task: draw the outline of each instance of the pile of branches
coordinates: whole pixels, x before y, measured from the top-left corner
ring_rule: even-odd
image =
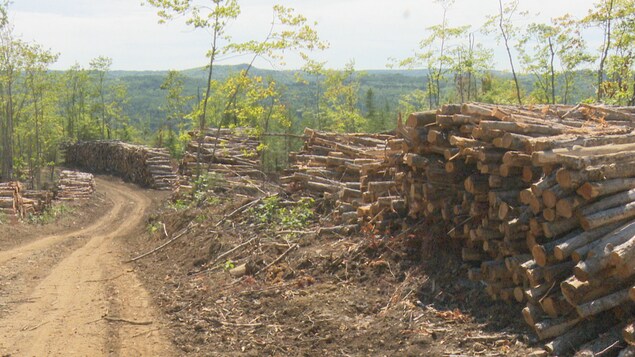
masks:
[[[121,177],[125,180],[139,184],[146,187],[162,190],[174,190],[179,181],[176,169],[172,166],[170,154],[164,149],[151,148],[140,145],[135,145],[117,141],[90,141],[66,145],[65,150],[66,164],[79,167],[94,172],[103,172],[113,174]]]
[[[439,110],[413,114],[397,129],[405,144],[404,162],[408,168],[399,174],[409,216],[447,227],[448,238],[461,243],[463,259],[471,264],[470,278],[484,283],[491,298],[526,303],[523,315],[550,353],[557,355],[568,354],[578,349],[596,353],[624,349],[624,341],[635,346],[635,328],[632,311],[635,292],[635,195],[635,108],[617,108],[585,105],[517,107],[470,103],[461,105],[448,105]]]
[[[396,167],[400,163],[402,140],[397,139],[394,134],[353,134],[331,133],[305,129],[305,142],[302,152],[290,154],[292,164],[287,176],[280,178],[290,191],[301,190],[330,199],[335,203],[335,221],[347,225],[355,225],[365,222],[374,224],[379,228],[388,228],[396,224],[405,211],[405,202],[401,197],[400,191],[395,179]]]

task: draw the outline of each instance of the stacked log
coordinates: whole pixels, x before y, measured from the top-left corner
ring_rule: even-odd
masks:
[[[632,168],[635,161],[635,139],[631,133],[626,135],[606,136],[570,147],[555,146],[551,149],[532,152],[532,161],[535,166],[550,169],[555,179],[550,190],[557,193],[556,214],[571,222],[571,233],[533,247],[534,258],[545,270],[557,265],[568,267],[560,272],[560,279],[555,281],[557,289],[544,299],[561,301],[558,309],[549,313],[582,320],[573,329],[590,329],[609,318],[616,321],[610,326],[620,326],[632,317],[631,312],[633,304],[629,297],[629,291],[635,283],[635,271],[632,257],[635,253],[635,214],[631,213],[635,195],[635,173]],[[547,349],[555,354],[568,352],[564,344],[547,344]],[[622,337],[618,334],[610,334],[611,338],[606,343],[621,343]],[[624,339],[628,342],[628,331],[624,329]]]
[[[308,128],[304,132],[306,139],[302,152],[289,154],[292,164],[287,176],[280,179],[291,190],[301,190],[331,199],[335,204],[336,221],[346,224],[371,223],[377,228],[387,228],[395,224],[405,210],[405,202],[401,197],[399,188],[395,180],[396,165],[401,156],[401,141],[390,134],[347,134],[316,131]]]
[[[103,172],[118,175],[124,179],[150,188],[162,190],[173,190],[178,183],[178,176],[175,169],[172,165],[170,154],[164,149],[151,148],[140,145],[135,145],[117,141],[91,141],[65,145],[66,164],[79,167],[92,172]]]
[[[24,190],[24,187],[19,181],[0,183],[0,213],[15,216],[24,217],[30,214],[40,214],[45,210],[51,206],[52,200],[52,195],[50,191],[36,190]]]
[[[95,190],[95,182],[93,174],[76,171],[64,170],[60,173],[55,193],[55,200],[68,201],[86,199],[91,197]]]
[[[53,192],[46,190],[25,190],[21,192],[22,202],[22,215],[24,216],[28,214],[38,215],[46,210],[51,207],[53,199]]]
[[[447,105],[437,111],[414,113],[398,125],[396,138],[384,138],[389,156],[373,158],[374,149],[358,144],[347,136],[307,131],[308,140],[304,151],[292,156],[296,161],[293,174],[284,179],[287,183],[340,199],[336,206],[342,216],[356,209],[364,217],[373,217],[370,207],[399,205],[399,197],[374,195],[366,191],[394,190],[402,195],[404,209],[391,211],[405,213],[415,220],[446,227],[449,238],[461,245],[463,259],[472,266],[469,277],[485,284],[487,293],[494,299],[524,303],[523,316],[553,355],[570,354],[580,346],[585,354],[615,352],[625,339],[635,345],[635,325],[631,324],[635,276],[635,109],[585,105],[518,107],[469,103],[461,105]],[[389,179],[374,182],[375,169]],[[401,144],[402,154],[392,152]]]
[[[8,182],[0,183],[0,212],[4,214],[11,215],[18,215],[21,211],[21,198],[20,193],[23,189],[23,185],[18,182],[14,181],[15,182]]]
[[[403,174],[403,190],[410,215],[433,224],[446,224],[451,239],[459,239],[463,248],[463,258],[474,265],[469,278],[482,281],[492,298],[527,303],[523,315],[542,341],[553,339],[546,347],[553,354],[565,354],[631,317],[627,290],[634,282],[635,259],[620,259],[617,255],[631,256],[635,238],[635,190],[635,152],[634,113],[627,111],[582,105],[574,107],[563,106],[515,107],[469,103],[461,106],[447,105],[438,111],[413,114],[397,129],[404,141],[404,159],[407,169]],[[599,348],[612,338],[606,338],[590,348]]]
[[[219,174],[226,178],[236,178],[247,177],[263,179],[265,175],[260,168],[260,147],[261,143],[258,137],[253,134],[249,128],[211,128],[206,130],[201,138],[198,131],[190,132],[191,140],[188,144],[181,163],[181,173],[185,176],[192,177],[198,172],[211,172]]]

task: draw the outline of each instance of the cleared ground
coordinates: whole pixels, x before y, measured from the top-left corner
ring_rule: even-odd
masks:
[[[151,206],[154,192],[146,191],[108,179],[97,178],[98,193],[94,203],[76,206],[74,213],[58,224],[42,228],[39,235],[36,226],[26,229],[3,227],[0,236],[0,322],[0,355],[23,356],[41,356],[62,355],[85,356],[114,355],[159,356],[176,355],[168,339],[164,335],[164,327],[148,293],[140,283],[131,267],[121,262],[122,242],[141,233],[146,212]]]

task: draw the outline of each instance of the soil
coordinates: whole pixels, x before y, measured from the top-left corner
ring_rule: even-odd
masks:
[[[220,190],[204,201],[186,208],[178,200],[166,205],[164,195],[103,177],[97,180],[98,192],[92,200],[75,204],[75,212],[49,225],[17,223],[0,225],[0,356],[46,355],[179,356],[448,356],[453,355],[524,356],[534,351],[529,330],[523,325],[519,306],[490,301],[479,285],[466,279],[466,267],[451,245],[436,238],[440,235],[421,227],[395,235],[373,232],[368,226],[364,231],[346,235],[320,234],[319,228],[329,225],[329,207],[319,200],[316,206],[317,215],[302,227],[290,229],[262,220],[254,197],[261,193]],[[282,205],[292,205],[298,199],[279,193]],[[153,252],[128,264],[121,262]]]
[[[491,301],[478,284],[467,280],[467,267],[461,262],[457,251],[427,230],[413,230],[397,236],[368,231],[345,235],[318,235],[319,227],[329,225],[328,220],[316,221],[298,231],[285,233],[284,228],[260,221],[256,212],[249,210],[232,216],[237,209],[254,200],[251,194],[240,196],[233,192],[215,193],[213,204],[203,204],[196,208],[166,208],[151,219],[155,225],[163,227],[150,236],[132,242],[130,256],[139,255],[167,242],[168,237],[179,237],[166,247],[136,262],[137,271],[170,323],[173,341],[181,354],[191,356],[316,356],[447,356],[452,355],[525,356],[535,350],[530,343],[531,334],[522,321],[520,306]],[[328,215],[328,207],[321,207],[320,218]],[[244,264],[247,275],[237,272]],[[282,196],[285,202],[298,200]]]
[[[176,355],[175,349],[165,336],[165,329],[160,315],[154,308],[149,293],[142,287],[132,267],[121,262],[121,254],[125,241],[140,234],[146,212],[152,205],[153,192],[145,191],[116,181],[99,178],[96,197],[90,201],[74,205],[74,213],[57,222],[42,226],[22,224],[3,225],[0,240],[2,249],[0,253],[0,356],[36,356],[59,355],[95,356],[104,355]]]

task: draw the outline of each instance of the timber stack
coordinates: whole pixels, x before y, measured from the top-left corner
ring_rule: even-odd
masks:
[[[136,183],[146,187],[162,190],[174,190],[178,182],[178,176],[175,169],[172,165],[170,155],[165,149],[151,148],[141,145],[130,144],[118,141],[91,141],[65,145],[65,155],[67,165],[76,166],[96,172],[103,172],[117,175],[128,181]]]
[[[249,185],[252,178],[263,180],[266,176],[261,169],[260,147],[261,143],[258,137],[252,133],[253,129],[247,128],[210,128],[205,131],[203,136],[199,136],[200,131],[194,131],[189,133],[191,140],[188,144],[180,166],[181,175],[189,180],[184,186],[191,185],[191,178],[195,176],[197,172],[211,173],[220,175],[226,180],[228,185],[234,186]]]
[[[461,105],[447,105],[439,110],[414,114],[398,126],[398,133],[404,140],[404,162],[408,168],[402,174],[403,191],[410,217],[446,226],[449,238],[460,241],[464,260],[473,264],[469,277],[484,283],[491,298],[526,303],[522,316],[531,325],[550,353],[557,355],[572,353],[579,345],[588,352],[618,349],[622,340],[635,344],[635,325],[631,325],[635,278],[635,109],[584,105],[517,107],[469,103]]]
[[[38,215],[42,213],[47,209],[51,207],[53,199],[53,192],[46,190],[25,190],[21,192],[22,210],[22,217],[29,214]]]
[[[25,190],[23,185],[18,181],[0,183],[0,213],[15,216],[24,217],[29,214],[39,214],[52,205],[52,195],[50,191],[38,190]]]
[[[23,189],[22,184],[16,181],[8,182],[0,183],[0,212],[7,215],[13,215],[20,214],[21,210],[21,198],[20,193]]]
[[[280,179],[291,190],[302,190],[327,199],[335,204],[336,222],[346,225],[355,226],[360,223],[369,223],[380,229],[389,228],[397,223],[405,210],[405,202],[401,197],[400,191],[395,179],[397,165],[401,160],[401,141],[391,134],[348,134],[317,131],[306,128],[305,133],[305,143],[301,152],[289,154],[292,164],[287,176]]]
[[[55,192],[55,199],[57,200],[68,201],[86,199],[90,198],[95,190],[95,182],[93,174],[76,171],[64,170],[60,173]]]

